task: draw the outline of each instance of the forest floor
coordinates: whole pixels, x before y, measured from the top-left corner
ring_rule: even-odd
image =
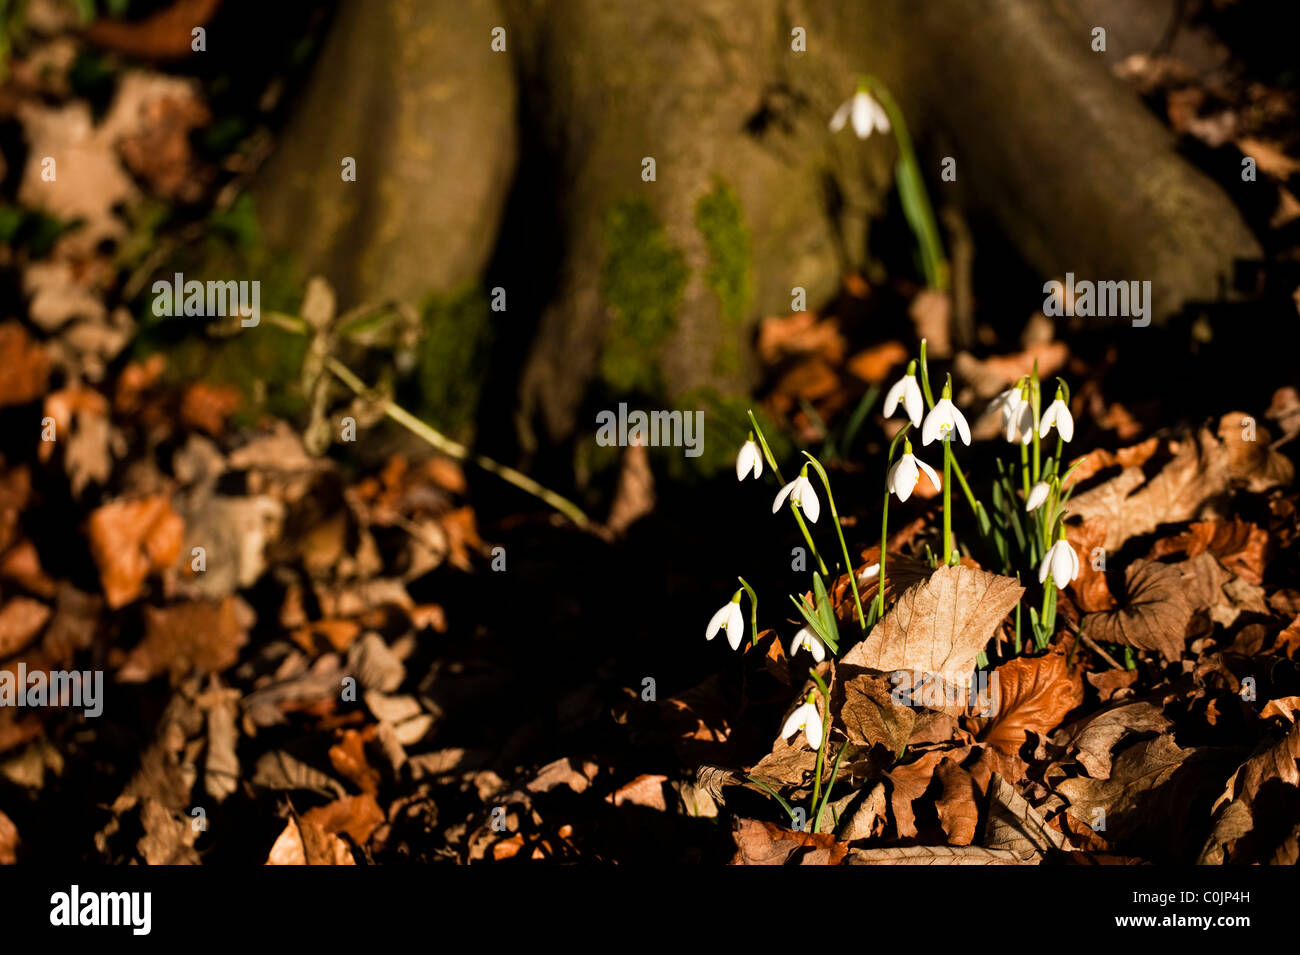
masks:
[[[220,80],[144,65],[123,52],[134,40],[50,21],[8,54],[0,94],[0,254],[5,312],[0,318],[0,842],[0,863],[71,860],[114,862],[669,861],[760,863],[1294,863],[1300,860],[1300,495],[1295,478],[1300,395],[1279,356],[1259,356],[1260,371],[1226,366],[1226,353],[1167,351],[1154,328],[1141,356],[1041,314],[979,325],[969,352],[947,347],[947,310],[906,279],[875,288],[853,274],[827,310],[764,319],[756,345],[767,376],[756,405],[789,444],[812,449],[828,467],[864,603],[874,595],[885,452],[898,424],[880,416],[880,399],[924,336],[936,371],[953,373],[957,406],[978,410],[1030,372],[1070,380],[1074,433],[1070,541],[1081,559],[1080,575],[1059,597],[1056,635],[1036,650],[1007,608],[987,614],[998,580],[968,512],[957,517],[962,594],[943,606],[979,631],[1000,703],[900,702],[890,673],[954,651],[953,634],[916,624],[906,662],[882,663],[887,624],[814,669],[829,689],[828,754],[778,735],[785,717],[816,686],[806,653],[787,652],[800,622],[784,594],[808,590],[808,573],[789,569],[799,535],[750,481],[674,481],[642,448],[627,448],[607,530],[585,531],[491,475],[435,452],[390,423],[320,454],[301,416],[274,413],[225,380],[187,380],[167,347],[141,347],[143,290],[169,251],[239,227],[237,197],[274,133],[211,102]],[[1269,199],[1243,210],[1273,257],[1294,262],[1300,249],[1300,96],[1240,69],[1200,73],[1169,56],[1126,62],[1123,75],[1212,174],[1254,156]],[[942,539],[940,497],[924,483],[908,503],[891,507],[889,599],[916,605],[940,576],[929,560]],[[102,675],[102,695],[82,708],[9,705],[3,694],[24,676],[59,670]],[[759,636],[738,654],[702,635],[709,617],[733,592],[740,571],[761,596]],[[1005,445],[986,421],[960,465],[977,486]],[[96,176],[46,181],[40,157],[71,149]],[[841,636],[860,626],[847,573],[829,591]],[[1276,328],[1300,303],[1249,303],[1241,318]],[[822,553],[837,553],[823,516]],[[975,292],[1000,282],[995,263]],[[822,818],[805,808],[825,790]]]

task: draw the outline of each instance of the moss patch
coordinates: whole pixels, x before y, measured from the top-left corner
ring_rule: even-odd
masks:
[[[705,274],[705,281],[718,297],[722,316],[730,322],[738,322],[745,317],[754,293],[750,271],[751,251],[750,235],[744,224],[738,197],[730,187],[719,181],[713,191],[700,198],[696,205],[695,224],[705,241],[711,263]]]
[[[474,285],[445,296],[432,297],[422,309],[424,330],[418,349],[418,379],[421,395],[420,408],[439,429],[459,438],[467,437],[476,412],[486,371],[492,335],[491,316],[487,294],[480,286]]]
[[[605,233],[607,253],[602,276],[602,292],[614,311],[614,319],[609,328],[600,362],[601,377],[616,391],[659,392],[661,381],[656,352],[673,328],[689,273],[684,256],[670,241],[646,200],[634,199],[615,204],[608,215]]]

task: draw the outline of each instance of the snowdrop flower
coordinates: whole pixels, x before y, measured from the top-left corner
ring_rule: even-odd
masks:
[[[918,483],[920,471],[924,471],[937,490],[941,485],[940,479],[934,469],[913,455],[910,441],[905,439],[904,452],[899,459],[890,469],[887,475],[887,489],[896,495],[900,501],[907,501]]]
[[[990,405],[988,410],[1001,412],[1006,440],[1010,443],[1020,442],[1027,445],[1032,439],[1032,405],[1025,394],[1024,379],[1022,381],[998,395]]]
[[[756,480],[761,476],[763,468],[763,459],[759,448],[751,432],[749,439],[743,444],[736,458],[736,471],[737,479],[743,481],[751,472]]]
[[[744,632],[744,620],[740,607],[740,603],[743,590],[738,590],[730,602],[718,610],[711,619],[706,630],[706,640],[712,640],[720,629],[725,630],[729,644],[733,650],[739,649]]]
[[[782,487],[774,501],[772,511],[773,515],[782,507],[787,497],[803,511],[811,522],[816,522],[820,512],[820,506],[812,485],[807,476],[807,466],[805,465],[796,479]]]
[[[1047,552],[1040,566],[1039,573],[1039,583],[1045,583],[1049,573],[1058,589],[1062,589],[1078,576],[1080,566],[1078,556],[1065,538],[1063,528],[1061,537]]]
[[[1065,441],[1070,441],[1073,435],[1074,423],[1070,412],[1063,398],[1062,392],[1058,389],[1055,400],[1046,410],[1042,417],[1039,430],[1040,437],[1045,437],[1052,426],[1056,427],[1059,435]]]
[[[810,627],[805,625],[795,635],[789,647],[789,653],[791,657],[795,656],[800,649],[808,650],[812,655],[815,662],[819,664],[824,661],[826,655],[824,643]]]
[[[887,134],[890,130],[890,124],[887,113],[869,93],[864,85],[860,84],[856,93],[839,107],[833,115],[829,125],[831,132],[840,132],[851,118],[853,128],[858,138],[864,140],[870,136],[875,129]]]
[[[864,583],[879,576],[880,570],[880,564],[877,562],[866,567],[858,574],[858,583]]]
[[[923,397],[915,375],[915,361],[909,365],[906,375],[892,386],[886,396],[883,408],[884,417],[891,417],[901,402],[904,409],[913,426],[920,427],[924,409]]]
[[[1026,500],[1025,509],[1026,512],[1031,512],[1039,508],[1046,500],[1050,489],[1049,485],[1045,482],[1040,481],[1033,485]]]
[[[820,749],[823,733],[823,726],[821,716],[814,701],[814,694],[810,693],[806,701],[792,712],[786,720],[781,731],[782,738],[788,740],[795,736],[802,729],[808,744],[814,750]]]
[[[931,443],[936,437],[943,441],[951,441],[954,431],[958,434],[964,444],[970,445],[970,429],[962,413],[946,395],[936,403],[925,420],[922,432],[923,446]]]

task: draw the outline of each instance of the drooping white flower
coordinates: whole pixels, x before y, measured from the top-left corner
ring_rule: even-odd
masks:
[[[822,719],[815,703],[808,700],[795,709],[787,718],[782,728],[781,737],[788,740],[795,736],[799,731],[803,730],[807,744],[816,751],[821,745],[823,733]]]
[[[970,445],[970,430],[965,418],[948,397],[943,397],[937,402],[926,417],[922,431],[923,445],[927,445],[937,438],[944,441],[951,441],[954,433],[958,434],[964,444]]]
[[[1027,497],[1025,507],[1025,512],[1031,512],[1039,508],[1046,500],[1051,487],[1045,482],[1040,481],[1034,484],[1031,488]]]
[[[867,566],[858,575],[858,583],[864,583],[878,577],[880,572],[880,564],[878,562]]]
[[[787,497],[797,504],[811,522],[816,522],[820,512],[820,506],[812,485],[806,474],[806,465],[798,477],[780,489],[774,501],[771,513],[775,514],[783,505]]]
[[[1045,437],[1051,427],[1055,426],[1061,438],[1067,442],[1072,439],[1074,427],[1073,418],[1059,391],[1058,395],[1042,416],[1039,431],[1040,437]]]
[[[917,427],[921,425],[924,408],[922,393],[914,373],[909,372],[892,386],[886,396],[883,408],[884,417],[891,417],[901,402],[904,409],[913,426]]]
[[[1019,442],[1027,444],[1032,440],[1032,405],[1024,393],[1021,382],[998,395],[990,405],[988,411],[1000,413],[1006,440],[1011,443]]]
[[[829,125],[831,132],[840,132],[851,119],[854,131],[858,138],[864,140],[870,136],[875,129],[887,134],[891,128],[887,113],[873,97],[864,89],[860,89],[851,98],[842,103],[831,118]]]
[[[761,476],[763,468],[763,461],[761,452],[752,435],[742,446],[737,456],[736,463],[736,471],[737,479],[743,481],[751,472],[756,480]]]
[[[706,640],[713,640],[720,629],[725,630],[728,641],[733,650],[739,648],[745,630],[743,615],[740,608],[740,597],[741,591],[738,591],[731,601],[716,612],[711,619],[706,630]]]
[[[815,662],[819,664],[824,661],[826,654],[825,645],[819,636],[814,632],[810,626],[804,625],[795,635],[789,647],[789,653],[792,658],[802,649],[807,650],[811,653]]]
[[[1008,442],[1013,444],[1018,442],[1027,445],[1031,443],[1034,431],[1033,422],[1033,411],[1031,402],[1023,398],[1020,403],[1007,413],[1004,419],[1005,431],[1005,437]]]
[[[1049,548],[1040,566],[1039,573],[1039,583],[1045,583],[1049,573],[1058,589],[1062,589],[1077,577],[1080,567],[1078,556],[1068,541],[1062,538]]]
[[[941,490],[941,482],[939,476],[929,465],[915,457],[911,452],[911,441],[905,441],[904,452],[887,473],[887,488],[902,501],[908,500],[917,485],[921,470],[925,473],[937,490]]]

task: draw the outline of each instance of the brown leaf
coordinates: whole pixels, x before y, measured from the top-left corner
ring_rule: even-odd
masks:
[[[0,865],[14,865],[17,860],[17,850],[19,843],[19,838],[17,829],[10,818],[2,811],[0,811]]]
[[[996,669],[996,714],[985,722],[979,739],[1008,755],[1016,754],[1030,731],[1044,737],[1057,727],[1065,716],[1083,702],[1083,690],[1079,669],[1071,671],[1063,654],[1050,653],[1038,658],[1021,657],[1004,664]]]
[[[1023,862],[1039,862],[1051,851],[1068,851],[1070,846],[1062,833],[1048,826],[1040,813],[1008,782],[998,773],[991,778],[989,789],[989,809],[983,845],[988,849],[1007,851]]]
[[[86,30],[86,38],[94,45],[129,56],[163,60],[189,57],[192,52],[192,30],[207,23],[219,7],[221,0],[174,0],[170,4],[139,21],[123,21],[103,17],[94,21]]]
[[[366,793],[356,796],[344,797],[328,804],[308,810],[302,814],[301,821],[319,826],[324,832],[333,835],[346,834],[358,845],[365,846],[374,832],[385,820],[385,815],[372,794]]]
[[[1125,599],[1120,609],[1090,615],[1085,622],[1086,634],[1095,641],[1114,643],[1141,650],[1156,651],[1169,660],[1179,660],[1185,645],[1185,632],[1193,612],[1186,599],[1183,573],[1179,567],[1138,559],[1127,567],[1125,573]]]
[[[214,437],[220,437],[225,432],[227,419],[240,407],[242,400],[241,393],[235,387],[195,381],[187,387],[182,398],[180,413],[182,423],[188,427],[202,431]]]
[[[1078,525],[1066,525],[1067,538],[1079,558],[1079,576],[1069,585],[1077,606],[1085,614],[1114,609],[1116,601],[1108,586],[1105,570],[1095,569],[1092,557],[1095,549],[1103,546],[1107,533],[1105,522],[1093,519]]]
[[[836,865],[841,863],[848,852],[848,845],[837,841],[829,832],[816,834],[785,829],[772,823],[749,819],[736,819],[732,829],[738,851],[729,864],[736,865]]]
[[[1077,721],[1054,735],[1053,742],[1072,754],[1090,776],[1096,779],[1109,778],[1112,764],[1112,751],[1121,738],[1144,733],[1162,733],[1173,724],[1154,703],[1143,701],[1136,701],[1108,708]]]
[[[883,384],[892,370],[908,359],[908,351],[900,342],[892,340],[871,347],[857,353],[847,360],[846,369],[849,373],[869,384]]]
[[[852,849],[844,864],[855,865],[1026,865],[1011,851],[966,845],[960,847],[920,845],[877,849]]]
[[[1234,519],[1230,521],[1208,521],[1193,523],[1185,533],[1158,541],[1153,548],[1150,557],[1155,558],[1184,553],[1189,558],[1207,551],[1219,560],[1224,569],[1255,585],[1262,583],[1268,544],[1268,532],[1244,520]]]
[[[841,664],[838,674],[843,681],[843,704],[838,716],[850,742],[855,745],[869,747],[877,743],[882,744],[892,753],[900,753],[909,740],[918,715],[914,708],[895,701],[891,682],[887,674],[861,670]]]
[[[1258,493],[1291,481],[1295,471],[1288,458],[1269,448],[1267,430],[1255,426],[1250,417],[1236,412],[1222,416],[1215,429],[1201,427],[1193,439],[1170,444],[1175,456],[1149,481],[1138,467],[1128,467],[1116,477],[1071,499],[1071,511],[1085,520],[1096,519],[1104,521],[1107,529],[1106,550],[1114,554],[1130,539],[1153,531],[1162,524],[1188,521],[1198,516],[1203,508],[1227,492],[1234,483],[1242,483],[1247,489]],[[1254,441],[1244,438],[1253,431]]]
[[[145,579],[151,572],[167,569],[178,560],[184,529],[182,519],[172,510],[169,499],[161,494],[133,501],[111,501],[92,512],[87,525],[91,552],[98,568],[107,603],[112,610],[123,606],[140,596]]]
[[[247,642],[246,629],[242,622],[237,598],[227,597],[219,603],[197,601],[160,608],[150,607],[145,608],[145,637],[127,656],[118,671],[118,679],[123,682],[142,682],[164,674],[169,675],[174,686],[190,672],[217,673],[237,663],[240,648]]]
[[[1248,804],[1252,803],[1263,785],[1270,781],[1275,780],[1292,787],[1300,786],[1300,768],[1296,765],[1300,757],[1300,723],[1295,723],[1280,740],[1272,741],[1266,740],[1248,760],[1236,769],[1223,792],[1214,805],[1215,810],[1227,802],[1233,800],[1243,800]]]
[[[935,774],[941,782],[942,789],[935,802],[936,812],[950,845],[968,845],[973,841],[978,822],[979,812],[976,800],[978,793],[972,777],[951,758],[945,757],[938,766]]]
[[[271,848],[266,865],[354,865],[355,861],[350,850],[342,839],[326,832],[319,826],[302,819],[290,818],[287,825]]]
[[[50,610],[45,604],[27,597],[18,596],[11,599],[0,608],[0,660],[23,649],[35,639],[50,617]]]
[[[890,804],[895,821],[895,827],[900,838],[915,838],[918,833],[913,802],[921,797],[929,787],[938,765],[946,756],[945,752],[931,751],[923,754],[913,762],[892,768],[886,776],[891,781]]]
[[[14,321],[0,322],[0,367],[5,371],[0,377],[0,407],[25,404],[36,400],[45,394],[50,367],[50,361],[44,348],[32,340],[23,326]]]
[[[379,772],[369,765],[365,752],[365,744],[375,737],[377,727],[373,724],[362,730],[344,729],[342,741],[332,746],[328,752],[330,760],[336,771],[354,784],[365,794],[377,794],[381,778]]]
[[[985,648],[1000,622],[1017,603],[1024,590],[1014,579],[960,565],[940,567],[926,580],[906,590],[865,639],[846,654],[842,663],[876,671],[908,670],[935,674],[952,683],[964,686],[969,680],[978,653]]]

